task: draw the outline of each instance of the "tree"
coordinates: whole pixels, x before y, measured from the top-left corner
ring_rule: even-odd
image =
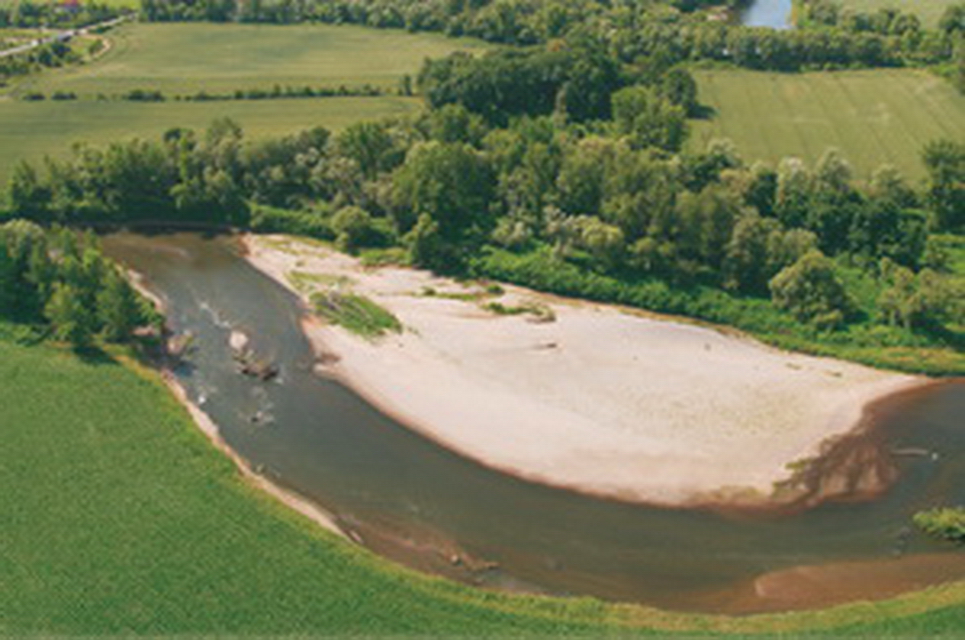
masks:
[[[774,273],[769,262],[768,247],[772,235],[781,233],[780,223],[773,219],[760,216],[757,212],[753,211],[741,216],[735,225],[732,236],[728,244],[725,262],[725,286],[747,292],[758,293],[766,292],[768,283]]]
[[[956,142],[949,140],[939,140],[927,144],[923,152],[923,158],[928,174],[928,197],[935,213],[935,226],[941,230],[953,230],[965,225],[965,143]]]
[[[374,179],[379,172],[391,168],[393,164],[390,154],[394,147],[394,142],[390,133],[384,124],[373,122],[360,122],[350,126],[336,137],[336,147],[339,154],[356,162],[365,178],[369,180]]]
[[[15,312],[17,300],[16,294],[17,284],[17,275],[16,264],[10,256],[5,243],[0,240],[0,317],[12,315]]]
[[[810,207],[810,202],[813,186],[813,178],[801,160],[797,158],[785,158],[780,163],[778,170],[774,210],[777,217],[786,227],[791,228],[804,226]]]
[[[95,325],[95,319],[93,309],[83,303],[78,291],[72,285],[59,282],[54,285],[51,296],[45,307],[44,313],[52,325],[56,338],[70,343],[76,347],[85,347],[90,345],[93,336]]]
[[[590,253],[604,268],[612,268],[618,265],[623,255],[625,248],[625,240],[624,235],[620,228],[606,223],[594,216],[579,217],[579,245]]]
[[[670,102],[683,108],[687,116],[694,117],[698,115],[699,105],[697,98],[697,84],[692,75],[686,69],[675,67],[664,74],[660,86],[660,91]]]
[[[47,207],[50,197],[49,191],[41,182],[35,169],[25,161],[20,161],[14,168],[8,186],[8,195],[11,208],[15,216],[33,220],[44,221],[47,216]]]
[[[884,259],[880,267],[882,278],[891,285],[883,290],[878,301],[879,309],[891,325],[900,324],[907,329],[914,327],[926,327],[940,324],[955,316],[960,302],[948,279],[929,269],[922,270],[917,276],[909,269]]]
[[[853,304],[835,271],[834,263],[818,250],[811,250],[792,265],[781,270],[770,282],[773,303],[780,309],[789,311],[799,320],[813,324],[820,328],[831,329],[841,325],[853,308]]]
[[[445,242],[458,242],[490,233],[494,221],[488,210],[495,188],[493,171],[483,156],[464,144],[447,144],[434,141],[413,147],[404,164],[393,176],[393,194],[396,207],[394,211],[403,229],[409,226],[406,220],[426,214],[438,224],[438,234]]]
[[[349,252],[355,251],[358,247],[364,244],[371,232],[372,219],[368,212],[358,207],[350,206],[341,209],[334,214],[331,220],[332,229],[336,234],[336,242],[341,250]]]
[[[632,147],[639,149],[650,147],[656,147],[670,152],[679,151],[688,134],[688,127],[684,108],[674,104],[659,94],[655,88],[637,86],[623,89],[613,94],[612,98],[614,122],[618,133],[627,136]]]
[[[120,273],[117,268],[112,265],[107,268],[96,296],[97,317],[100,323],[103,336],[108,342],[125,342],[129,340],[135,328],[142,323],[140,305],[135,291]]]

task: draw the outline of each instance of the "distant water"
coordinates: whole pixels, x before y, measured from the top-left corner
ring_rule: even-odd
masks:
[[[755,0],[741,13],[740,22],[746,26],[763,27],[769,27],[777,29],[791,29],[792,0]]]

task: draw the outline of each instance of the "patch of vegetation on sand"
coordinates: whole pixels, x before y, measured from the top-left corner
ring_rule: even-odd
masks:
[[[327,320],[365,338],[376,338],[388,333],[398,333],[402,331],[402,325],[396,317],[368,298],[358,294],[342,292],[335,290],[315,292],[310,298],[315,311]]]

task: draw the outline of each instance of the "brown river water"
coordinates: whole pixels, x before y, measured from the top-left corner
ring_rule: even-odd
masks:
[[[873,443],[881,464],[893,469],[898,480],[874,500],[827,503],[799,511],[743,513],[719,509],[666,509],[598,499],[522,481],[487,469],[440,447],[391,420],[341,384],[314,375],[312,351],[298,324],[303,312],[294,296],[245,262],[232,238],[186,233],[148,235],[117,233],[103,238],[106,252],[146,277],[146,284],[166,301],[170,330],[194,335],[193,346],[174,371],[190,398],[213,418],[227,444],[262,474],[329,510],[351,538],[378,553],[411,567],[486,587],[637,602],[678,610],[742,613],[810,608],[859,599],[881,598],[965,576],[965,555],[952,546],[928,540],[914,529],[910,519],[916,511],[934,506],[965,504],[965,382],[940,383],[881,406],[862,446]],[[269,381],[239,375],[228,340],[233,329],[250,335],[252,349],[280,367],[278,377]]]

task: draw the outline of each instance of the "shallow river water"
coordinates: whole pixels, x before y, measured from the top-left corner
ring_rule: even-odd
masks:
[[[340,384],[314,375],[310,348],[298,325],[302,312],[295,297],[245,262],[232,239],[185,233],[146,236],[123,233],[104,237],[106,252],[147,277],[147,285],[167,300],[170,329],[194,334],[193,348],[175,372],[190,397],[212,417],[228,444],[263,474],[307,497],[336,515],[342,527],[367,547],[407,565],[481,585],[562,594],[585,594],[685,610],[744,612],[812,607],[864,597],[883,597],[925,585],[965,577],[965,554],[926,539],[911,528],[911,514],[930,506],[965,502],[965,383],[948,383],[916,394],[880,422],[877,431],[895,451],[901,479],[879,500],[855,504],[829,504],[795,515],[741,515],[647,507],[596,499],[516,480],[454,455],[394,422]],[[280,377],[267,383],[238,374],[228,341],[232,328],[251,335],[251,347],[280,366]]]

